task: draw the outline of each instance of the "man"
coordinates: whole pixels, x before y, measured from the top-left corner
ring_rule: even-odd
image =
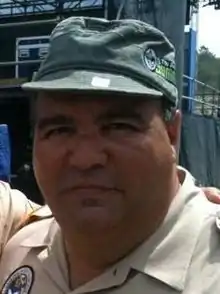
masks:
[[[171,293],[220,293],[219,258],[220,245],[218,228],[213,205],[209,203],[200,189],[195,186],[192,176],[186,171],[176,167],[176,148],[181,120],[177,107],[177,92],[175,84],[174,48],[162,33],[148,24],[133,20],[112,21],[90,18],[70,18],[59,23],[52,33],[49,54],[32,82],[24,85],[24,89],[33,93],[33,112],[34,138],[33,162],[37,182],[48,205],[34,213],[5,246],[0,265],[0,277],[1,293],[54,293],[154,293],[160,294]]]

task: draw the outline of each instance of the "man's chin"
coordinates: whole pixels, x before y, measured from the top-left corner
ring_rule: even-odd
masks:
[[[119,218],[118,218],[110,213],[110,212],[103,208],[97,207],[92,207],[94,208],[90,208],[84,209],[78,214],[76,218],[77,229],[81,231],[88,232],[93,232],[93,233],[97,232],[97,233],[101,231],[111,229],[117,225],[119,221]]]

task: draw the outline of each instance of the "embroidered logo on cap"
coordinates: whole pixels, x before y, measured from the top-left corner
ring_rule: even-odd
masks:
[[[176,80],[175,63],[172,61],[168,59],[158,57],[153,49],[149,48],[144,51],[144,62],[146,66],[150,71],[154,72],[161,77],[165,79],[169,82],[174,85],[176,85]]]
[[[155,51],[152,49],[147,49],[144,53],[144,59],[145,63],[149,69],[149,70],[154,71],[156,69],[157,65],[157,57]]]

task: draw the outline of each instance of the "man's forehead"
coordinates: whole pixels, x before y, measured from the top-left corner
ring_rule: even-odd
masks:
[[[41,92],[38,96],[38,106],[42,106],[46,111],[47,105],[49,110],[51,109],[51,105],[61,105],[71,107],[89,107],[93,106],[98,109],[106,109],[119,111],[121,110],[128,111],[141,109],[144,105],[148,106],[158,104],[158,101],[149,97],[131,97],[119,95],[111,95],[107,93],[105,94],[95,94],[91,93],[87,94],[83,93],[47,92]]]

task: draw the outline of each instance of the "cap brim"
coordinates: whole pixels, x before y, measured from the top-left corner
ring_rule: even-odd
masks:
[[[145,95],[159,97],[163,96],[162,92],[156,90],[150,87],[145,86],[141,83],[137,82],[130,78],[119,75],[89,71],[81,70],[66,70],[53,73],[49,74],[42,78],[38,81],[34,81],[23,84],[22,88],[27,91],[80,91],[85,92],[89,91],[108,92],[114,92],[120,94],[141,95],[141,96]]]

